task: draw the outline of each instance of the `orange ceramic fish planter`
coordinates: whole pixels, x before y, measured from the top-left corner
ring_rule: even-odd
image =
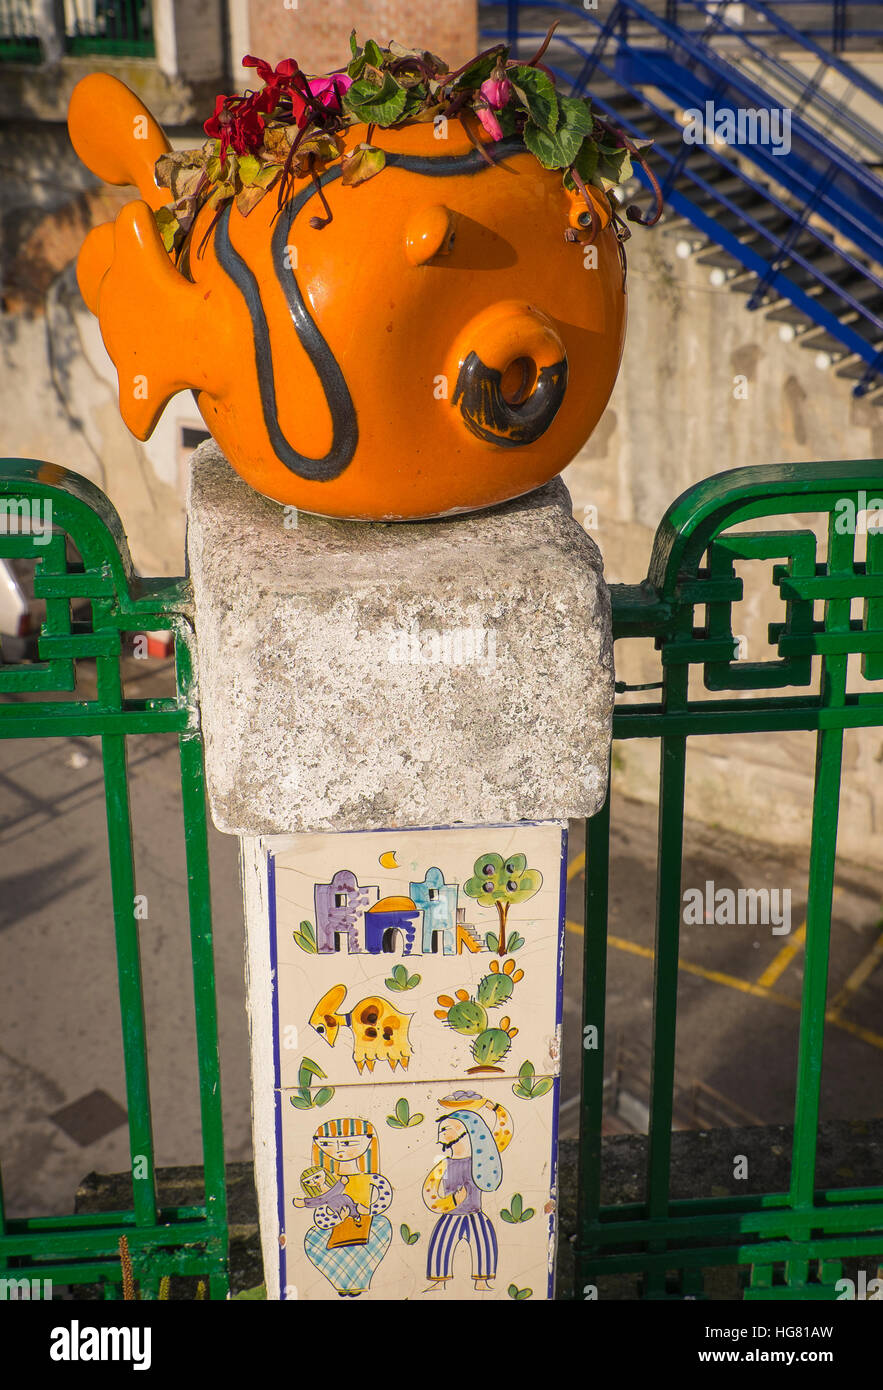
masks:
[[[135,436],[146,440],[171,396],[190,388],[211,434],[242,477],[267,497],[325,516],[385,520],[436,517],[492,505],[525,493],[554,477],[578,452],[601,417],[618,372],[627,308],[621,259],[606,197],[590,193],[596,208],[594,251],[587,255],[586,202],[527,152],[518,137],[484,142],[490,164],[458,121],[449,121],[444,140],[430,121],[377,130],[368,138],[387,155],[383,171],[357,187],[343,186],[339,162],[319,174],[333,218],[319,230],[310,220],[323,210],[313,178],[299,178],[280,212],[273,194],[244,216],[233,203],[219,216],[203,206],[178,261],[164,247],[153,213],[171,198],[155,181],[153,165],[169,144],[136,97],[114,78],[93,74],[76,87],[68,114],[71,140],[87,167],[110,183],[137,185],[141,197],[87,237],[78,264],[79,283],[119,374],[120,412]],[[342,133],[347,151],[366,139],[366,127],[352,124]]]

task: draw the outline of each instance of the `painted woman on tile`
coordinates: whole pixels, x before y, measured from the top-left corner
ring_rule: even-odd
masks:
[[[295,1207],[310,1207],[314,1223],[305,1235],[304,1248],[309,1260],[330,1282],[341,1297],[357,1297],[370,1288],[372,1277],[386,1254],[392,1239],[391,1223],[383,1214],[392,1202],[392,1185],[379,1171],[379,1143],[373,1126],[362,1118],[340,1118],[323,1123],[314,1133],[312,1153],[313,1167],[301,1176],[305,1197],[292,1199]]]
[[[498,1247],[494,1226],[483,1210],[483,1194],[497,1190],[502,1182],[502,1164],[500,1155],[512,1139],[512,1121],[506,1109],[472,1092],[459,1091],[439,1102],[445,1111],[438,1121],[438,1139],[444,1155],[426,1177],[422,1190],[425,1205],[440,1216],[431,1233],[427,1253],[427,1275],[431,1288],[443,1288],[453,1276],[454,1258],[461,1241],[468,1243],[471,1259],[471,1272],[476,1292],[488,1292],[497,1273]]]

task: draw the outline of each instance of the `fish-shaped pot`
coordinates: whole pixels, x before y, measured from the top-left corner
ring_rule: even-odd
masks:
[[[83,162],[107,183],[135,185],[141,196],[87,236],[78,261],[78,282],[118,372],[120,412],[135,437],[147,439],[171,396],[190,388],[209,431],[239,474],[268,498],[325,516],[386,520],[437,517],[481,508],[524,494],[554,477],[584,445],[605,408],[619,368],[627,305],[619,249],[607,202],[591,190],[597,216],[563,186],[560,170],[545,170],[516,137],[477,149],[459,122],[423,122],[371,133],[387,158],[382,172],[358,186],[343,186],[339,160],[319,177],[333,219],[319,229],[310,221],[323,211],[313,179],[300,178],[280,212],[274,191],[245,216],[231,203],[217,220],[210,206],[200,210],[182,254],[167,253],[153,215],[172,195],[155,183],[154,164],[170,145],[137,96],[110,75],[92,74],[76,86],[69,109],[70,139]],[[343,131],[347,151],[367,138],[364,125]],[[587,247],[591,221],[602,228]]]

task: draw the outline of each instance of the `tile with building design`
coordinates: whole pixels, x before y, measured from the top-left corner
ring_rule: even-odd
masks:
[[[268,842],[266,864],[275,985],[278,1084],[284,1087],[343,1086],[361,1081],[392,1087],[419,1080],[459,1079],[465,1083],[505,1076],[554,1074],[558,1070],[565,847],[565,829],[558,821],[513,825],[294,836]]]
[[[407,1299],[443,1303],[455,1300],[541,1300],[551,1298],[556,1226],[555,1107],[557,1084],[549,1076],[531,1090],[507,1078],[484,1079],[468,1085],[445,1082],[311,1087],[277,1091],[279,1268],[280,1296],[290,1299]]]

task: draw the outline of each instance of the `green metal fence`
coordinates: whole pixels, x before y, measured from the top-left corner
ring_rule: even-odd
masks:
[[[155,53],[151,0],[67,0],[64,9],[64,33],[59,20],[59,45],[66,53],[130,57],[153,57]],[[0,0],[0,62],[19,62],[40,63],[44,60],[39,26],[31,0]]]
[[[42,59],[41,47],[31,7],[30,0],[0,0],[0,61],[39,63]]]
[[[103,54],[117,56],[151,57],[155,54],[150,0],[70,0],[67,7],[66,50],[75,54]]]
[[[141,580],[134,573],[119,518],[102,492],[80,476],[49,464],[11,459],[0,464],[0,557],[35,560],[34,594],[47,605],[36,663],[0,664],[0,738],[93,737],[101,742],[133,1184],[132,1209],[108,1213],[5,1219],[0,1190],[0,1278],[52,1280],[57,1285],[102,1282],[108,1297],[118,1296],[121,1282],[118,1240],[125,1234],[142,1296],[155,1296],[162,1275],[202,1275],[213,1298],[225,1298],[228,1290],[226,1201],[202,747],[190,657],[190,595],[186,580]],[[205,1180],[204,1204],[163,1209],[157,1202],[145,1017],[135,896],[136,892],[127,767],[127,736],[163,732],[179,740]],[[121,633],[171,630],[175,633],[176,698],[126,699],[120,677]],[[94,658],[98,691],[94,699],[77,698],[77,662]],[[72,621],[71,601],[89,601],[91,621]],[[72,545],[80,559],[68,559]]]
[[[868,529],[864,561],[855,555],[862,514],[883,492],[883,463],[838,462],[740,469],[712,477],[687,492],[670,507],[656,534],[648,576],[643,585],[612,585],[615,639],[653,637],[662,661],[658,703],[619,703],[614,714],[614,739],[658,738],[661,742],[650,1106],[645,1202],[601,1206],[601,1129],[611,803],[586,826],[585,1025],[595,1025],[603,1045],[583,1053],[577,1289],[603,1274],[641,1273],[645,1297],[664,1297],[674,1274],[680,1295],[702,1293],[702,1270],[732,1264],[751,1269],[745,1298],[778,1299],[834,1298],[842,1258],[883,1254],[883,1186],[817,1190],[815,1175],[834,872],[844,730],[883,724],[883,689],[865,683],[883,680],[883,532]],[[815,731],[817,741],[810,852],[805,965],[801,1006],[791,1175],[789,1191],[750,1196],[670,1200],[671,1151],[687,739],[692,736],[786,730]],[[772,579],[785,605],[784,622],[769,627],[776,658],[763,662],[736,661],[732,613],[744,590],[734,566],[743,561],[776,559]],[[811,529],[734,530],[744,524],[798,513],[813,516]],[[700,667],[706,689],[729,697],[690,697],[689,678]],[[849,657],[859,657],[860,689],[847,689]],[[852,617],[853,599],[861,600],[862,616]],[[705,606],[705,622],[699,624],[694,610]],[[818,559],[824,534],[828,542],[824,560]]]

